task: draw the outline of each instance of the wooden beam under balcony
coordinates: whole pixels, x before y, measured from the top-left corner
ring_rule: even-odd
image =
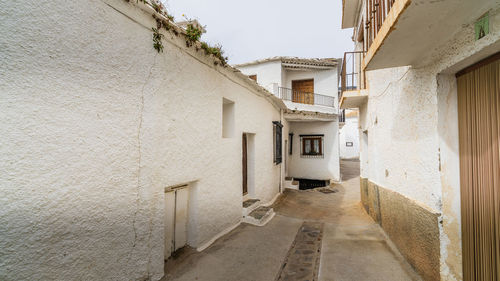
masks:
[[[342,92],[342,96],[340,100],[340,108],[343,109],[358,108],[368,101],[368,90],[364,89],[359,89],[361,90],[351,90]]]
[[[440,54],[447,53],[447,44],[456,45],[452,41],[458,33],[470,39],[467,43],[471,47],[475,45],[484,46],[485,53],[481,55],[480,59],[492,54],[497,51],[500,44],[494,43],[489,43],[487,39],[474,40],[474,33],[473,24],[489,11],[496,11],[499,1],[485,0],[442,0],[438,1],[404,0],[367,0],[368,8],[364,13],[370,16],[365,20],[365,40],[367,52],[363,62],[363,69],[367,71],[393,67],[410,66],[418,68],[432,64],[441,58]],[[495,26],[498,16],[494,16],[490,21],[490,26]]]
[[[371,70],[368,66],[373,58],[379,50],[384,43],[388,36],[394,29],[397,22],[403,13],[406,9],[411,4],[411,0],[396,0],[392,5],[388,11],[385,17],[383,17],[383,22],[378,29],[374,24],[372,19],[372,24],[370,28],[375,29],[374,31],[369,31],[376,34],[364,58],[363,63],[363,70]]]

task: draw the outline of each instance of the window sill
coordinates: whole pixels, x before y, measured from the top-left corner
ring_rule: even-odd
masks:
[[[324,155],[301,155],[301,158],[324,158]]]

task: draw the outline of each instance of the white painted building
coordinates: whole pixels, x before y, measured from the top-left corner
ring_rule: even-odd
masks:
[[[339,129],[340,153],[340,159],[359,159],[359,128],[358,115],[359,115],[357,110],[352,110],[346,109],[343,114],[341,122],[341,128]]]
[[[164,261],[172,251],[186,245],[202,250],[221,235],[239,224],[245,212],[241,203],[247,198],[258,199],[264,204],[271,203],[283,189],[286,170],[284,165],[289,159],[286,147],[292,120],[314,120],[319,126],[336,126],[337,99],[329,105],[291,110],[282,100],[232,67],[222,65],[219,59],[205,53],[198,41],[187,48],[185,31],[171,23],[164,29],[169,20],[142,1],[106,0],[57,1],[44,2],[0,2],[0,10],[4,11],[0,33],[1,56],[0,105],[0,280],[158,280],[164,276]],[[155,18],[164,22],[160,30],[162,53],[154,50],[152,28],[159,26]],[[338,166],[332,165],[316,177],[338,180]],[[326,146],[323,159],[302,159],[320,162],[338,156],[338,152]],[[324,133],[324,141],[337,143],[336,134]],[[297,133],[294,153],[299,153]],[[305,128],[300,134],[316,133]]]
[[[308,59],[289,57],[274,57],[234,66],[248,76],[283,100],[288,110],[284,117],[288,125],[284,136],[287,148],[285,173],[289,178],[302,179],[340,181],[339,162],[339,146],[338,131],[339,127],[338,110],[338,71],[340,64],[340,59]],[[315,117],[301,113],[300,111],[316,112],[320,114]]]
[[[500,100],[499,86],[500,72],[500,2],[488,0],[463,1],[459,0],[427,1],[403,0],[345,0],[343,4],[342,28],[353,28],[354,51],[345,54],[343,67],[341,108],[359,108],[359,121],[361,173],[361,197],[365,209],[384,229],[408,261],[425,280],[498,280],[500,271],[498,246],[500,242],[498,207],[500,203],[498,178],[500,177],[498,131]]]

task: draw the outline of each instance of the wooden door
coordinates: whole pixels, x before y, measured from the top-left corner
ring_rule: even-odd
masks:
[[[188,209],[188,188],[184,188],[176,190],[175,211],[175,216],[174,251],[175,251],[187,245],[187,231]]]
[[[165,260],[169,258],[173,251],[174,246],[174,242],[175,208],[175,192],[166,192],[165,195],[165,239],[164,256]]]
[[[168,259],[173,252],[187,245],[187,231],[189,196],[189,191],[188,186],[183,186],[165,193],[165,239],[164,258]]]
[[[242,176],[243,180],[242,185],[242,190],[244,196],[248,193],[248,164],[247,153],[248,149],[247,142],[247,135],[243,133],[242,138]]]
[[[462,231],[463,266],[464,280],[500,280],[500,53],[477,65],[469,68],[457,74],[457,85],[459,122],[461,201]]]
[[[306,80],[293,80],[292,83],[292,101],[294,102],[308,104],[314,104],[314,79],[310,79]]]

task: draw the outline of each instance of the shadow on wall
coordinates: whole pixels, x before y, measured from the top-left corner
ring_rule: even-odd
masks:
[[[399,77],[388,84],[385,88],[381,89],[370,98],[378,102],[376,105],[380,109],[375,112],[385,112],[385,115],[373,116],[370,125],[377,126],[385,126],[384,121],[392,122],[391,133],[391,138],[395,140],[412,140],[421,139],[432,135],[433,131],[429,129],[429,124],[433,124],[437,118],[436,97],[436,91],[437,83],[430,73],[424,69],[416,69],[408,68],[407,70],[401,69],[398,72],[392,71],[388,74]],[[392,118],[388,120],[386,118]]]

